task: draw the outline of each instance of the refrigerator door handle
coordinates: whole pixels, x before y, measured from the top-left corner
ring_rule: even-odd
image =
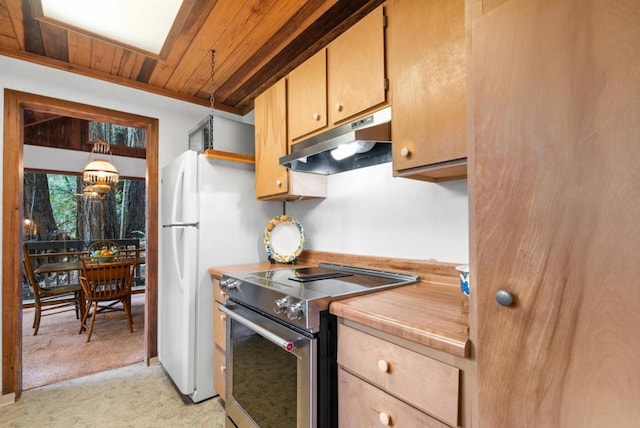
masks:
[[[199,227],[199,222],[195,222],[191,223],[174,223],[166,224],[162,225],[163,228],[176,227]]]

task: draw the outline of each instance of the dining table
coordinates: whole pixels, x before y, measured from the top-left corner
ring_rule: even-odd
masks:
[[[73,271],[78,270],[82,270],[82,262],[79,260],[73,260],[69,261],[55,262],[44,263],[33,270],[35,274],[47,274],[51,273]],[[145,264],[145,257],[137,257],[136,264],[140,265]]]
[[[34,274],[42,274],[46,275],[54,273],[77,271],[81,271],[83,268],[82,262],[79,258],[76,260],[60,261],[44,263],[34,269]],[[82,288],[80,291],[82,298],[80,298],[79,306],[79,310],[81,317],[84,315],[85,307],[85,300]],[[145,257],[137,257],[136,264],[140,265],[145,264]],[[78,256],[86,256],[87,254],[83,252]],[[136,250],[136,252],[144,251],[144,248],[139,250]]]

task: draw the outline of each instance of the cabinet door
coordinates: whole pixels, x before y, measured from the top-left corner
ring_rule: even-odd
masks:
[[[471,299],[477,299],[477,317],[471,324],[477,326],[478,414],[474,418],[480,427],[634,427],[640,419],[640,317],[639,313],[640,195],[640,131],[638,116],[640,109],[640,26],[640,3],[636,0],[605,1],[531,0],[509,0],[473,22],[473,68],[474,136],[471,219]],[[515,302],[508,307],[497,305],[494,295],[500,288],[512,293]]]
[[[437,181],[444,178],[458,178],[466,175],[467,140],[466,113],[467,94],[466,89],[465,0],[393,0],[388,3],[387,54],[393,113],[392,127],[393,143],[393,166],[397,175],[415,175],[414,178]],[[431,173],[423,171],[406,174],[407,169],[433,166]],[[462,159],[457,166],[443,165],[443,163]],[[444,166],[455,169],[446,172],[439,171]]]
[[[220,394],[220,397],[226,400],[226,357],[224,349],[221,348],[214,344],[214,371],[213,375],[214,377],[213,381],[215,390]]]
[[[323,49],[291,72],[288,77],[288,110],[289,138],[294,141],[300,137],[327,126],[327,89],[326,66],[326,50]]]
[[[328,107],[332,125],[340,122],[377,105],[384,103],[386,99],[385,80],[384,45],[384,19],[382,5],[361,20],[332,42],[327,48],[329,103]]]
[[[287,154],[287,138],[286,133],[287,127],[286,104],[286,79],[282,79],[255,99],[255,143],[256,165],[256,196],[260,198],[288,192],[287,169],[279,164],[279,158]]]

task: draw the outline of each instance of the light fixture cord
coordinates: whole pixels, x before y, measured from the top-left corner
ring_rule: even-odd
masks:
[[[210,82],[211,87],[210,94],[210,107],[209,130],[209,137],[206,143],[207,149],[214,149],[214,138],[213,134],[214,128],[214,114],[215,98],[214,94],[215,86],[215,50],[211,48],[211,59]]]

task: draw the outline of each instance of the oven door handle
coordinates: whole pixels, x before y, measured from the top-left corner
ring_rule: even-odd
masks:
[[[309,339],[292,331],[292,337],[288,339],[283,337],[279,334],[273,332],[258,323],[265,323],[265,321],[278,325],[264,317],[238,307],[231,309],[225,306],[219,306],[219,310],[224,313],[229,317],[245,326],[260,335],[274,344],[280,347],[288,352],[292,352],[296,349],[296,345],[301,341],[305,341]],[[245,314],[239,314],[239,312],[243,312]]]

